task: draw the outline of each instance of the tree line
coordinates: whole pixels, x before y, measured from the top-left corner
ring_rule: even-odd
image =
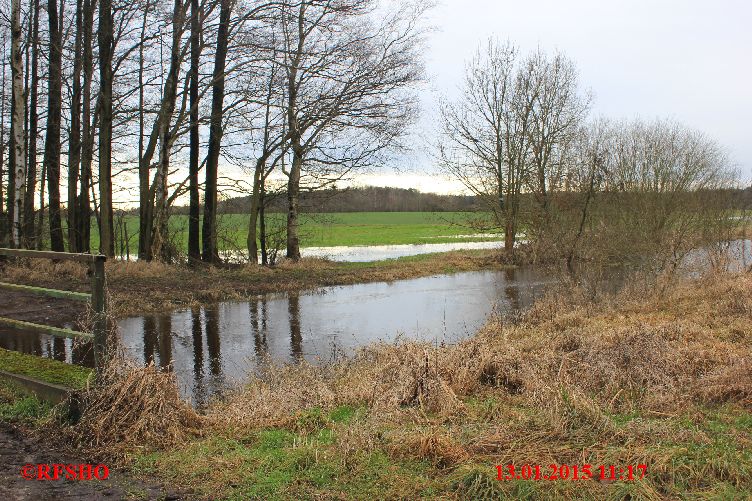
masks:
[[[413,189],[368,186],[339,189],[337,187],[300,193],[300,212],[313,213],[368,212],[450,212],[473,211],[479,207],[473,195],[459,195],[426,193]],[[218,202],[218,214],[247,214],[252,201],[250,196],[228,198]],[[286,211],[286,192],[283,190],[271,192],[267,196],[266,212],[278,213]],[[189,206],[175,206],[172,214],[189,215]]]
[[[424,31],[422,20],[428,5],[418,1],[386,2],[375,0],[175,0],[6,0],[0,22],[3,54],[0,105],[0,207],[0,240],[14,247],[91,252],[115,255],[114,205],[139,202],[138,258],[169,260],[177,251],[170,246],[168,219],[178,202],[189,200],[188,249],[181,249],[191,261],[217,262],[217,212],[222,192],[238,182],[226,173],[235,167],[246,171],[250,186],[248,245],[252,262],[256,262],[259,214],[263,215],[270,176],[284,176],[287,257],[299,259],[298,218],[301,192],[331,187],[348,175],[386,161],[398,148],[417,112],[416,86],[422,79],[421,49]],[[91,220],[99,234],[100,249],[91,249]]]

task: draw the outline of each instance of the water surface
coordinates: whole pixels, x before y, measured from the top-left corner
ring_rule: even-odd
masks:
[[[130,355],[141,363],[152,362],[164,367],[172,366],[184,394],[200,405],[212,394],[241,380],[267,356],[278,362],[291,362],[304,359],[315,363],[354,353],[355,348],[378,341],[394,342],[401,338],[443,343],[451,343],[474,334],[485,322],[494,309],[506,313],[519,311],[531,305],[549,279],[532,267],[502,271],[482,271],[433,276],[407,280],[328,287],[312,292],[264,295],[250,301],[222,302],[209,306],[167,314],[130,317],[118,321],[120,340]],[[0,347],[31,353],[89,366],[93,363],[88,345],[75,345],[70,341],[29,333],[0,332]]]

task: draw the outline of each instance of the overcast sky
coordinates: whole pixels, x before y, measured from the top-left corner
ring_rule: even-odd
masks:
[[[436,122],[436,95],[456,95],[466,63],[481,43],[492,37],[513,42],[526,52],[539,46],[546,51],[561,50],[577,63],[583,87],[591,90],[595,99],[592,113],[617,118],[641,118],[669,117],[705,132],[723,144],[748,181],[752,176],[752,15],[752,0],[517,0],[443,0],[430,14],[430,23],[436,30],[429,35],[426,65],[429,81],[423,100],[423,118],[418,128],[429,141]],[[399,175],[368,176],[367,183],[416,187],[425,191],[453,191],[454,184],[421,173],[431,171],[432,161],[425,152],[416,152],[407,160],[412,172]]]

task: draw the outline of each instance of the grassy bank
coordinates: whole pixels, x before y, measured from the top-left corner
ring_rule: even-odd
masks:
[[[752,275],[710,277],[681,285],[658,296],[645,289],[634,289],[614,298],[591,299],[570,286],[539,302],[515,325],[495,318],[475,337],[457,345],[440,347],[417,343],[371,346],[354,359],[324,367],[294,366],[271,368],[199,416],[180,403],[172,383],[150,368],[129,372],[90,399],[92,412],[85,413],[79,428],[97,436],[96,450],[122,458],[139,475],[149,475],[190,490],[197,498],[232,499],[673,499],[747,499],[752,492]],[[643,464],[648,468],[643,480],[497,480],[497,465],[540,465],[547,475],[552,464],[628,467]],[[126,420],[114,400],[143,412]]]
[[[0,348],[0,370],[31,377],[46,382],[64,386],[74,389],[80,389],[84,387],[92,373],[90,369],[43,357],[23,354],[15,351],[11,351]]]
[[[186,266],[139,262],[108,262],[106,266],[108,287],[113,314],[117,317],[136,313],[159,312],[216,301],[241,299],[258,294],[309,289],[324,286],[405,279],[436,274],[485,269],[503,268],[498,252],[486,251],[456,251],[447,253],[428,254],[383,261],[363,263],[339,263],[316,259],[304,259],[297,263],[285,262],[273,268],[254,266],[238,266],[227,269],[208,267],[190,268]],[[54,264],[43,260],[5,266],[2,271],[3,281],[71,290],[89,291],[89,282],[85,267],[69,262]]]

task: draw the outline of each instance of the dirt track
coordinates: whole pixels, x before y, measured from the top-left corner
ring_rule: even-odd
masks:
[[[111,468],[108,479],[101,481],[96,479],[83,481],[51,480],[25,480],[21,474],[21,469],[28,464],[51,464],[60,463],[64,464],[97,463],[69,454],[63,454],[56,452],[46,445],[37,440],[25,436],[7,424],[0,421],[0,500],[91,500],[110,499],[114,500],[129,499],[156,499],[171,500],[184,499],[184,497],[157,484],[145,482],[134,478],[125,472]]]
[[[66,325],[75,325],[78,318],[85,309],[84,303],[62,299],[17,292],[4,291],[0,295],[0,315],[9,318],[51,326],[62,327]]]

